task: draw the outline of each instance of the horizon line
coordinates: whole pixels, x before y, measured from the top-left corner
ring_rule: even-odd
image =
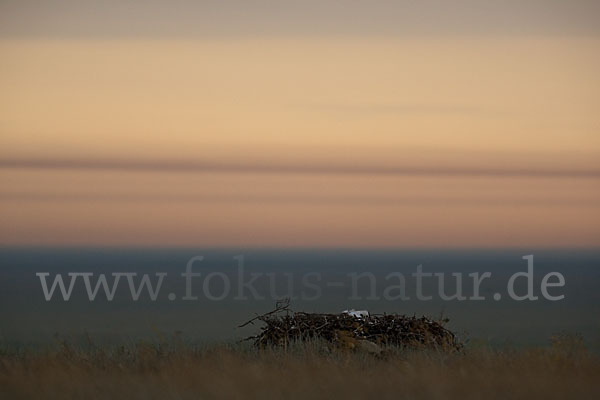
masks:
[[[581,178],[596,179],[600,178],[600,169],[555,169],[533,168],[481,168],[436,166],[430,167],[370,165],[328,165],[323,163],[308,165],[272,163],[225,163],[194,161],[138,161],[115,160],[47,159],[0,159],[0,169],[49,169],[58,170],[62,169],[83,170],[126,170],[138,172],[176,172],[199,173],[247,173],[270,174],[295,174],[376,175],[452,176],[524,177],[555,178]]]

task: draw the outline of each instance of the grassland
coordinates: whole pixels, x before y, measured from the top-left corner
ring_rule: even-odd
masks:
[[[514,349],[467,348],[459,353],[389,349],[382,355],[332,349],[318,343],[294,345],[287,349],[258,350],[244,345],[194,347],[178,342],[157,344],[139,343],[126,347],[102,348],[93,345],[75,348],[64,342],[53,349],[42,351],[4,350],[0,356],[0,399],[208,399],[351,399],[356,398],[387,399],[563,399],[600,398],[600,358],[587,351],[580,341],[566,336],[555,339],[553,345],[544,348]]]

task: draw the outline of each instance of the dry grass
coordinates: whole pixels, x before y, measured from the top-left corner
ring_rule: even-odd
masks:
[[[156,345],[140,343],[134,346],[107,351],[92,345],[84,350],[73,348],[64,343],[59,350],[44,352],[5,352],[0,357],[0,398],[10,399],[33,398],[70,399],[215,399],[270,398],[309,399],[329,398],[412,399],[480,399],[533,398],[554,399],[600,398],[600,361],[597,356],[590,355],[576,338],[562,336],[555,339],[553,347],[542,349],[512,350],[468,349],[461,353],[447,353],[389,350],[383,358],[355,352],[332,351],[317,343],[293,346],[286,351],[274,350],[258,351],[250,347],[226,346],[198,349],[176,343]]]

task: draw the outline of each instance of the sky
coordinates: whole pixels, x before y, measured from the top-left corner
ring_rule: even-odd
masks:
[[[600,235],[600,24],[600,3],[591,1],[379,1],[317,1],[172,1],[0,1],[0,245],[98,246],[323,247],[598,247]]]

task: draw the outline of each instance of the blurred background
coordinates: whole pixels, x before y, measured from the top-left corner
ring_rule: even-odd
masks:
[[[485,340],[540,344],[557,331],[581,332],[600,349],[599,252],[600,230],[600,2],[581,0],[480,1],[468,0],[377,1],[175,1],[4,0],[0,2],[0,279],[0,342],[49,341],[55,332],[123,338],[180,330],[197,338],[229,338],[243,335],[233,328],[257,312],[270,310],[274,302],[168,302],[165,290],[158,302],[122,300],[89,302],[83,295],[70,302],[44,300],[35,272],[92,271],[96,273],[169,271],[178,278],[190,256],[207,255],[207,269],[229,271],[233,255],[246,254],[249,271],[342,273],[372,271],[381,279],[385,271],[413,272],[419,263],[430,272],[492,271],[498,279],[486,293],[489,297],[508,275],[525,269],[521,256],[533,253],[541,271],[562,271],[566,278],[564,302],[476,302],[349,303],[344,291],[328,290],[319,302],[294,304],[299,310],[336,312],[352,307],[380,312],[447,314],[458,329]]]
[[[375,4],[359,1],[51,1],[3,1],[0,6],[0,238],[2,245],[40,245],[320,247],[597,247],[600,234],[600,124],[599,4],[592,1],[506,1],[493,3],[474,1],[382,1]]]

